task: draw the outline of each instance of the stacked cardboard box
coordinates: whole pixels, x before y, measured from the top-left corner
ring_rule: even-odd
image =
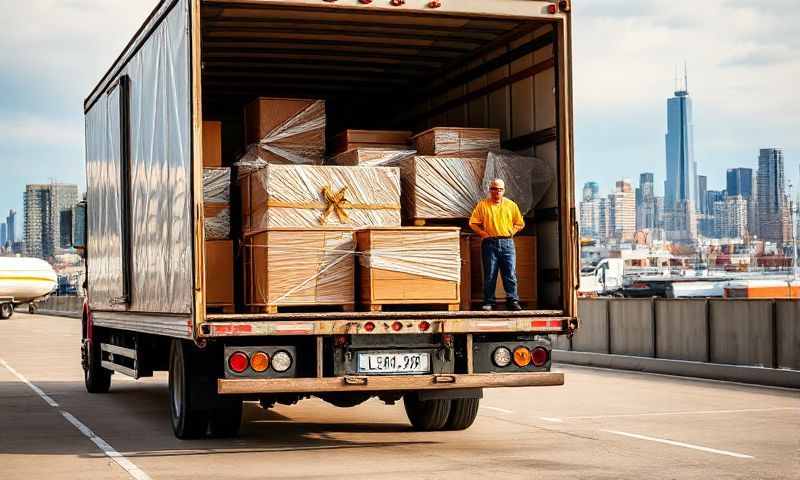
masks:
[[[347,130],[335,136],[333,146],[333,153],[338,154],[355,149],[362,148],[372,148],[401,150],[408,149],[408,147],[412,132],[408,131],[364,130]]]
[[[395,149],[367,148],[357,148],[339,154],[331,159],[331,163],[340,166],[398,166],[406,159],[412,157],[417,154],[415,150],[405,149],[401,150]]]
[[[460,301],[461,258],[460,253],[460,229],[456,227],[421,228],[404,227],[400,228],[373,228],[360,230],[356,233],[357,247],[360,259],[360,303],[371,310],[381,310],[384,305],[413,304],[445,305],[451,310],[458,310]]]
[[[478,158],[486,158],[489,150],[497,150],[501,148],[501,132],[497,129],[467,128],[444,128],[440,127],[428,130],[416,135],[412,138],[420,155],[433,156],[446,156]]]
[[[204,224],[206,240],[225,240],[230,239],[231,224],[230,207],[231,168],[205,168],[203,174],[204,210],[205,224]]]
[[[234,289],[233,285],[234,267],[233,242],[230,237],[230,199],[231,169],[222,167],[221,138],[221,121],[203,121],[203,186],[206,278],[205,300],[207,307],[218,308],[230,311],[234,303]]]
[[[222,163],[221,131],[222,127],[221,122],[217,121],[203,121],[202,142],[203,166],[208,168],[221,167]]]
[[[516,251],[516,268],[518,288],[518,294],[523,305],[530,307],[535,306],[537,302],[537,274],[536,261],[537,249],[535,236],[516,236],[514,240]],[[483,299],[483,274],[481,250],[481,239],[476,236],[470,236],[470,249],[472,304],[481,303]],[[507,297],[499,274],[495,293],[497,302],[504,302]]]
[[[245,131],[246,141],[249,146],[248,157],[272,164],[308,164],[319,165],[323,163],[325,148],[325,102],[321,100],[274,98],[258,98],[245,107]]]
[[[469,218],[474,207],[479,200],[484,197],[484,173],[486,165],[486,159],[469,158],[416,156],[403,160],[401,165],[403,188],[403,197],[404,217],[417,222],[433,219],[438,220],[457,220]]]

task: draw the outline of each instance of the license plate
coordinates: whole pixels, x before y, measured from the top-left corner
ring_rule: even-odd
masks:
[[[430,372],[430,354],[426,352],[411,352],[407,353],[358,353],[358,369],[359,373],[375,374],[418,374]]]

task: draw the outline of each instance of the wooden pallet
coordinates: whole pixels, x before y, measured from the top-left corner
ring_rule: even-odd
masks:
[[[391,311],[397,311],[410,310],[415,311],[419,310],[444,311],[458,311],[462,308],[459,303],[451,304],[435,304],[431,303],[421,304],[390,304],[384,303],[382,304],[365,304],[362,306],[366,311],[375,312],[382,312],[385,308]]]
[[[355,311],[355,304],[338,304],[334,305],[314,304],[303,305],[301,304],[292,304],[290,305],[248,305],[249,313],[265,313],[269,314],[282,313],[298,313],[351,312]]]

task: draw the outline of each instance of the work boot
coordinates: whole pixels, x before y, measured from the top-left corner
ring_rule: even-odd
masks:
[[[491,304],[483,304],[481,308],[482,308],[483,311],[492,311],[493,309],[493,305]]]
[[[507,303],[507,309],[511,311],[520,311],[522,310],[522,306],[520,305],[519,301],[513,300],[508,302]]]

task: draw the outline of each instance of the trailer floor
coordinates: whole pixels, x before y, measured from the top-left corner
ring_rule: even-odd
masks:
[[[11,320],[0,321],[0,473],[2,479],[131,478],[362,478],[445,478],[458,471],[458,478],[798,478],[800,470],[800,392],[651,375],[559,366],[566,375],[566,386],[487,391],[476,425],[464,432],[419,433],[410,431],[401,404],[388,407],[374,400],[352,409],[339,409],[315,400],[264,412],[254,404],[246,404],[247,421],[238,440],[176,441],[168,422],[166,375],[137,382],[115,375],[110,395],[87,395],[83,389],[79,358],[79,320],[17,313]],[[120,453],[129,470],[106,456],[96,443],[104,444]],[[21,379],[25,378],[58,407],[52,406]],[[86,428],[82,432],[66,418],[65,412]],[[94,442],[87,437],[86,427],[96,434]]]

